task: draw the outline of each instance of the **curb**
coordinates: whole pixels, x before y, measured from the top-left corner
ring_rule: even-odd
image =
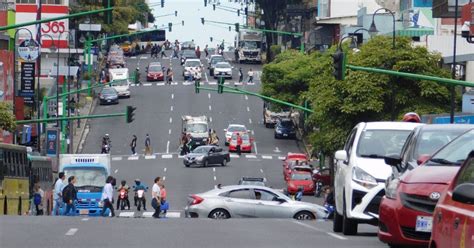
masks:
[[[89,121],[88,119],[84,119],[86,120],[84,124],[84,128],[83,128],[79,139],[77,145],[75,153],[79,153],[82,151],[81,144],[85,139],[87,136],[88,135],[84,135],[86,129]],[[94,111],[97,104],[97,98],[93,98],[92,101],[91,105],[89,109],[88,115]]]
[[[306,152],[309,157],[311,154],[311,150],[310,150],[308,145],[305,140],[302,133],[301,129],[298,128],[297,131],[298,129],[298,133],[304,146]]]

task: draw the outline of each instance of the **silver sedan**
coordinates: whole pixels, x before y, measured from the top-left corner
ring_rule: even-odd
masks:
[[[237,185],[233,186],[225,186],[199,194],[189,195],[188,204],[185,208],[186,217],[195,218],[211,218],[215,219],[242,218],[292,218],[306,220],[326,218],[328,214],[325,208],[321,206],[309,203],[298,201],[294,201],[282,193],[268,187],[253,185]]]

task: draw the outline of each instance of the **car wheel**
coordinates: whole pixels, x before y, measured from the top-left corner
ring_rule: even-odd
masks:
[[[222,166],[226,166],[228,161],[226,160],[228,159],[224,158],[221,164]]]
[[[183,163],[185,166],[186,167],[190,167],[190,164],[185,161],[183,161]]]
[[[343,212],[343,214],[342,219],[343,217],[342,224],[342,233],[345,235],[356,235],[357,233],[358,224],[357,221],[349,219],[347,216],[346,209],[346,204],[344,199]]]
[[[203,167],[207,167],[208,165],[208,160],[204,160],[203,163]]]
[[[295,219],[300,220],[314,220],[315,218],[314,214],[310,213],[312,212],[306,211],[300,211],[302,212],[298,212],[294,217]]]
[[[343,218],[342,216],[338,214],[336,208],[334,209],[333,226],[333,231],[336,232],[342,232],[342,224]]]
[[[280,138],[276,135],[278,134],[274,134],[274,138],[277,139],[278,139]]]
[[[214,219],[228,219],[230,218],[230,214],[224,209],[215,209],[210,213],[208,217]]]
[[[271,128],[270,124],[269,123],[265,123],[265,127],[267,128]]]

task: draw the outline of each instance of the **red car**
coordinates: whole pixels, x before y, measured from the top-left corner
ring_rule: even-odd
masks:
[[[147,78],[146,76],[147,81],[164,81],[164,75],[163,73],[161,64],[158,62],[153,62],[149,64],[147,68]]]
[[[291,174],[291,166],[297,165],[296,164],[296,163],[300,164],[300,162],[305,162],[305,164],[308,160],[307,156],[305,154],[301,153],[288,153],[286,158],[284,159],[283,168],[283,174],[285,178],[285,180],[288,180],[289,174]]]
[[[474,247],[474,151],[472,151],[459,172],[448,188],[447,192],[442,195],[435,209],[433,217],[433,228],[431,237],[430,248],[441,247]]]
[[[287,189],[288,193],[293,194],[297,192],[300,187],[302,187],[304,191],[302,192],[313,194],[315,189],[315,185],[312,179],[312,175],[310,172],[304,171],[293,171],[293,172],[287,182]]]
[[[458,171],[462,162],[474,148],[474,129],[463,134],[452,141],[438,151],[428,160],[424,164],[404,173],[401,177],[390,180],[387,184],[384,197],[382,199],[379,210],[379,229],[378,236],[381,241],[387,243],[392,246],[401,245],[414,245],[427,246],[430,239],[433,220],[433,213],[439,198],[448,188],[449,184],[453,179]],[[451,246],[439,246],[442,247],[453,247]]]
[[[319,181],[321,182],[323,186],[329,185],[331,184],[330,169],[328,168],[323,168],[319,170],[313,174],[313,181],[317,182]]]
[[[252,149],[253,138],[250,138],[249,134],[247,133],[240,133],[240,135],[242,139],[241,152],[246,152],[250,153]],[[229,144],[229,152],[237,152],[237,133],[239,132],[234,132],[231,137]]]

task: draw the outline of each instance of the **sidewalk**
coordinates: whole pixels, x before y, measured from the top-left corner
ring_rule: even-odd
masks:
[[[88,130],[88,119],[80,119],[82,120],[77,120],[73,122],[73,140],[72,138],[73,146],[73,153],[80,153],[82,150],[83,142],[87,136]],[[81,95],[79,104],[80,108],[77,109],[79,115],[89,115],[93,112],[96,105],[96,100],[91,97],[85,95]]]

